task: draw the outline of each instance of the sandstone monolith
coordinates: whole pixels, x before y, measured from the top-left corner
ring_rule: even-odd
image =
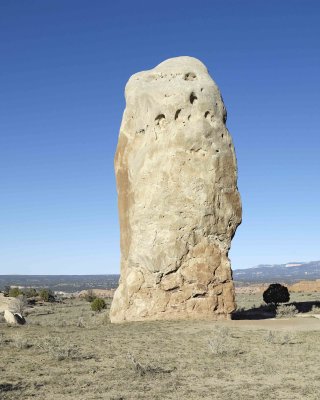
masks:
[[[228,256],[231,240],[241,220],[241,203],[237,185],[237,170],[235,153],[231,137],[226,127],[226,110],[218,88],[202,62],[192,57],[179,57],[166,60],[153,69],[135,74],[129,79],[125,89],[126,105],[122,121],[115,158],[115,168],[117,184],[121,242],[121,279],[113,299],[110,316],[112,322],[163,319],[210,319],[225,318],[235,309],[234,290],[231,267]]]

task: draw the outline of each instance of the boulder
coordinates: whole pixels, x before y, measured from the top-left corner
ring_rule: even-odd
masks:
[[[4,313],[4,317],[5,321],[9,324],[14,324],[14,325],[18,324],[22,325],[26,323],[25,319],[22,315],[18,313],[14,313],[8,310],[5,310]]]
[[[226,110],[219,90],[203,63],[193,57],[178,57],[164,61],[153,69],[135,74],[129,79],[125,89],[126,107],[123,116],[115,158],[115,170],[117,183],[121,249],[121,278],[113,299],[110,316],[112,322],[163,319],[209,319],[226,318],[235,309],[234,288],[228,253],[233,235],[241,221],[241,203],[237,185],[237,167],[233,143],[226,126]]]

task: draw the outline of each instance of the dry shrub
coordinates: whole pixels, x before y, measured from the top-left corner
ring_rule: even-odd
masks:
[[[37,343],[37,347],[47,353],[53,358],[59,361],[67,359],[71,359],[74,360],[82,358],[79,350],[78,346],[69,344],[64,342],[60,337],[47,336]]]
[[[222,326],[217,326],[214,330],[214,334],[212,338],[208,342],[209,347],[210,351],[213,355],[221,356],[228,355],[235,355],[242,354],[243,350],[239,347],[239,343],[235,342],[235,339],[232,338],[231,333],[229,328]]]
[[[312,312],[317,314],[320,313],[320,306],[313,305],[312,308]]]
[[[14,347],[21,350],[23,349],[27,349],[31,347],[32,347],[32,345],[28,340],[27,338],[19,334],[17,334],[13,339],[12,343]]]
[[[76,325],[77,327],[81,328],[85,328],[85,324],[83,318],[81,317],[79,317],[77,322]]]
[[[298,312],[298,311],[294,305],[289,305],[281,304],[280,306],[279,304],[276,310],[276,318],[291,318],[295,316]]]
[[[290,332],[283,332],[271,331],[271,330],[265,335],[264,339],[267,343],[274,344],[278,344],[282,345],[289,344],[294,344],[296,340],[296,338],[294,334]]]

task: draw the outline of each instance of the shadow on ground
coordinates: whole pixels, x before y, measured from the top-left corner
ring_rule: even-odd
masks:
[[[273,305],[261,305],[261,306],[246,310],[241,309],[236,311],[232,315],[232,320],[258,320],[274,318],[276,317],[276,307]],[[312,311],[313,307],[320,307],[320,301],[307,301],[303,302],[292,302],[287,305],[294,305],[299,313],[307,313]]]

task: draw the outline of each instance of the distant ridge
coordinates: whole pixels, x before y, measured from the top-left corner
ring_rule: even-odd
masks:
[[[311,280],[320,279],[320,261],[302,262],[294,262],[296,261],[283,264],[266,265],[262,264],[254,267],[243,269],[233,270],[233,277],[234,281],[245,282],[270,282],[279,281],[287,283],[293,283],[302,280]]]
[[[30,287],[39,288],[47,287],[57,292],[62,291],[62,292],[73,293],[90,289],[112,289],[118,286],[119,275],[113,275],[111,275],[0,275],[0,290],[4,290],[6,286]]]
[[[291,262],[284,264],[259,264],[259,265],[247,268],[248,269],[263,268],[261,267],[269,268],[282,266],[289,267],[301,266],[307,264],[306,262],[299,262],[293,261],[295,262]]]

